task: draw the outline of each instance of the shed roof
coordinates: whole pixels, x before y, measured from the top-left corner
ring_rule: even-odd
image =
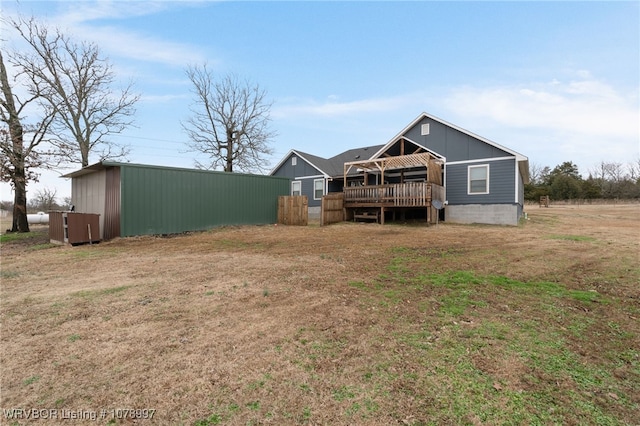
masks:
[[[188,168],[184,167],[166,166],[123,162],[101,161],[61,176],[64,178],[73,178],[103,170],[109,167],[137,167],[157,169],[180,170],[194,172],[217,174],[228,174],[228,172],[213,170]],[[262,176],[249,173],[241,173],[233,172],[233,175]]]

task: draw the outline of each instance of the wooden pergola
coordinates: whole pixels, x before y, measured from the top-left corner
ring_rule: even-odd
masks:
[[[419,167],[425,167],[427,170],[427,182],[435,183],[442,186],[441,167],[442,161],[429,152],[423,152],[408,155],[392,156],[374,159],[353,161],[344,163],[344,186],[347,187],[347,175],[353,167],[363,170],[366,182],[366,176],[368,172],[379,171],[381,175],[381,182],[384,182],[384,175],[385,171],[390,170],[405,169]]]

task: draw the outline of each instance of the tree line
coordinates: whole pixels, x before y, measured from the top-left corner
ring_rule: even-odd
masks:
[[[117,80],[113,65],[102,53],[97,43],[78,41],[60,29],[48,27],[35,18],[0,18],[15,39],[24,47],[0,51],[0,179],[10,183],[14,192],[12,232],[28,232],[27,211],[27,184],[38,180],[38,169],[55,169],[76,164],[84,168],[93,160],[125,160],[130,152],[130,146],[114,142],[110,137],[122,132],[134,123],[136,104],[142,95],[135,92],[133,81],[119,89],[115,87]],[[188,150],[206,155],[210,161],[195,163],[196,167],[212,169],[221,168],[226,172],[263,170],[272,151],[269,144],[275,134],[269,130],[271,104],[266,99],[266,92],[258,86],[233,74],[217,77],[205,64],[185,67],[185,72],[192,84],[193,104],[190,110],[191,116],[181,124],[190,141],[185,144]]]
[[[57,190],[49,188],[43,188],[35,191],[35,194],[29,198],[27,205],[28,213],[34,213],[42,211],[46,212],[54,210],[68,210],[71,206],[71,197],[64,197],[62,198],[58,197]],[[5,200],[0,202],[0,209],[6,211],[13,211],[13,202]]]
[[[524,194],[527,201],[539,201],[541,196],[548,196],[553,200],[594,199],[640,199],[640,157],[635,162],[624,164],[616,162],[609,162],[603,161],[588,172],[588,176],[584,178],[579,172],[577,165],[570,161],[564,162],[552,169],[548,166],[542,167],[532,163],[530,167],[530,183],[526,184]]]

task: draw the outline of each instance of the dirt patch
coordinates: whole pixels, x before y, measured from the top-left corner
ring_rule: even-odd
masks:
[[[69,410],[155,409],[155,418],[135,420],[155,424],[279,424],[502,423],[517,420],[526,423],[581,423],[582,416],[598,415],[603,422],[637,423],[640,386],[639,296],[640,208],[636,206],[530,208],[529,221],[518,227],[441,224],[437,226],[350,223],[302,227],[270,226],[230,227],[168,238],[146,237],[119,239],[91,246],[30,248],[38,241],[8,243],[2,245],[2,378],[1,408],[23,407]],[[133,419],[105,417],[114,423],[133,424]]]

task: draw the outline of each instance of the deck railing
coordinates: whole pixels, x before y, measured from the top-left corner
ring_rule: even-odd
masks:
[[[444,187],[432,183],[422,182],[411,182],[405,183],[378,185],[371,186],[349,187],[344,187],[344,203],[345,207],[365,207],[369,206],[374,207],[427,207],[431,205],[432,199],[440,199],[444,193]]]

